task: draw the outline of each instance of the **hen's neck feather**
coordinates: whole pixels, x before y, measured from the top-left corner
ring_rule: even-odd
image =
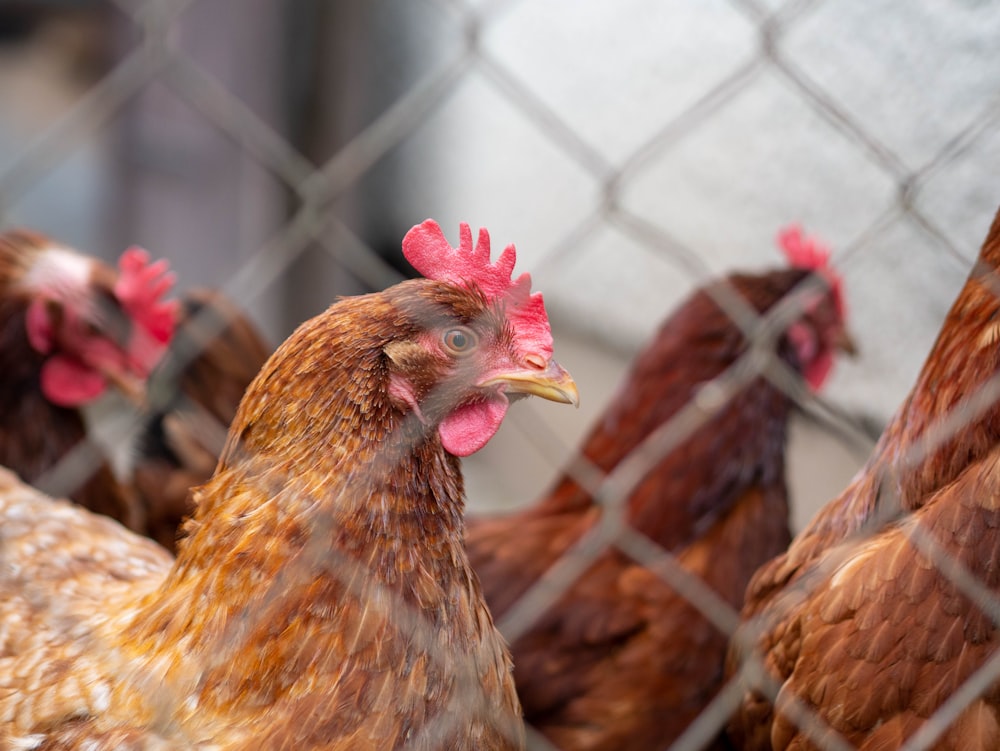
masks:
[[[665,455],[630,494],[627,502],[629,523],[669,549],[698,534],[727,509],[749,483],[784,484],[784,450],[791,399],[761,376],[747,383],[714,413],[709,407],[698,419],[702,423]],[[608,409],[583,443],[581,454],[605,473],[610,471],[633,452],[649,435],[696,402],[702,386],[727,371],[747,350],[747,338],[705,291],[698,291],[665,322],[654,339],[635,362]],[[805,277],[805,272],[791,270],[758,277],[736,276],[730,278],[737,290],[760,311],[765,311]],[[594,503],[591,495],[567,473],[540,505],[529,512],[544,515],[582,509]],[[778,356],[795,368],[793,349],[783,340],[779,341]]]
[[[400,573],[389,562],[405,568],[404,558],[431,553],[431,559],[441,554],[453,566],[452,549],[462,533],[463,490],[458,460],[443,451],[435,432],[391,404],[388,397],[384,321],[393,319],[392,309],[377,296],[367,296],[365,306],[353,299],[339,303],[337,315],[324,314],[302,326],[277,352],[250,386],[229,433],[229,439],[215,476],[197,492],[197,509],[178,551],[178,562],[166,586],[234,563],[246,546],[268,553],[259,563],[275,569],[315,544],[361,561],[388,584]]]

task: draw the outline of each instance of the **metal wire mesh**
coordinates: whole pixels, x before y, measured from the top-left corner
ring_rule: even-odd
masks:
[[[231,269],[223,289],[237,301],[252,301],[289,274],[310,248],[319,248],[370,289],[383,289],[403,277],[337,209],[385,157],[407,142],[445,108],[457,88],[474,76],[482,79],[536,135],[570,162],[597,198],[563,220],[560,235],[538,261],[540,268],[563,267],[574,263],[573,250],[600,232],[610,229],[698,281],[716,271],[701,252],[623,199],[650,164],[693,134],[710,126],[721,110],[766,75],[777,77],[801,104],[819,118],[895,187],[894,193],[834,256],[841,268],[857,267],[889,229],[906,222],[932,246],[951,254],[955,269],[968,267],[973,252],[965,240],[944,229],[920,196],[941,174],[956,168],[990,137],[1000,118],[1000,98],[987,103],[921,161],[904,158],[858,114],[808,75],[784,41],[825,4],[819,0],[801,0],[771,6],[755,0],[732,0],[720,11],[741,18],[755,29],[756,50],[696,96],[692,104],[665,121],[621,158],[609,156],[483,40],[490,27],[522,5],[515,0],[474,3],[438,0],[420,8],[449,17],[453,33],[440,60],[322,162],[305,156],[299,144],[215,78],[176,41],[176,26],[197,0],[115,0],[116,10],[133,25],[139,41],[116,58],[108,71],[66,112],[35,138],[24,142],[0,174],[0,210],[7,212],[65,159],[86,135],[112,126],[127,104],[154,85],[164,86],[196,112],[204,127],[219,131],[280,184],[282,199],[289,208],[282,225]],[[702,425],[746,383],[761,374],[801,404],[844,441],[866,444],[860,429],[839,410],[809,394],[778,360],[753,351],[713,383],[714,389],[652,434],[630,457],[605,477],[593,467],[573,466],[576,477],[606,509],[600,521],[503,616],[499,626],[509,641],[524,633],[609,546],[656,572],[722,632],[733,633],[739,614],[679,565],[674,556],[625,523],[620,511],[631,490],[660,459]],[[1000,662],[994,657],[907,743],[907,749],[929,748],[962,709],[1000,676]],[[742,694],[738,684],[731,681],[671,749],[682,751],[704,747],[725,723]],[[990,614],[997,612],[996,596],[954,562],[941,559],[929,537],[915,525],[911,539],[957,587]],[[43,488],[66,489],[91,469],[100,452],[85,443],[41,481]],[[790,702],[786,710],[822,749],[850,748],[802,703]],[[742,330],[759,335],[771,322],[756,315],[738,295],[721,290],[718,300]],[[535,413],[527,411],[511,418],[539,444],[566,442]],[[775,689],[753,660],[743,667],[743,677],[774,696]],[[946,435],[969,418],[965,412],[940,428]],[[995,382],[978,395],[985,405],[995,401]],[[528,744],[536,749],[552,746],[533,733]],[[344,565],[328,558],[323,565]]]

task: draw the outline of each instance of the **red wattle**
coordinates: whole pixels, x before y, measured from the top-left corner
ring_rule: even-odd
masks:
[[[508,402],[504,399],[475,403],[457,408],[442,421],[438,429],[443,446],[449,453],[461,457],[468,456],[484,447],[498,430],[507,410]]]
[[[41,385],[43,393],[49,401],[59,406],[74,407],[82,405],[95,399],[103,393],[106,387],[106,382],[103,376],[76,360],[60,355],[56,355],[47,359],[41,369]]]

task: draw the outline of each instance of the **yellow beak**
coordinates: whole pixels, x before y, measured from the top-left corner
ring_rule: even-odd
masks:
[[[146,398],[146,390],[144,381],[129,374],[122,373],[113,368],[102,368],[101,372],[109,383],[120,391],[128,401],[141,411],[146,411],[149,407]]]
[[[545,370],[526,369],[494,374],[479,384],[480,387],[503,385],[507,392],[534,395],[549,400],[579,406],[579,394],[574,379],[556,361],[550,360]]]
[[[859,351],[857,346],[850,334],[842,327],[838,332],[836,339],[834,341],[834,346],[847,355],[853,357],[857,355]]]

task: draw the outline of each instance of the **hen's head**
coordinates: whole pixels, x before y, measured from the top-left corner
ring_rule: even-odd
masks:
[[[404,257],[427,279],[401,284],[389,291],[395,307],[406,315],[408,335],[390,342],[384,348],[390,369],[389,394],[395,406],[411,413],[427,426],[435,426],[445,449],[456,456],[466,456],[482,448],[497,431],[511,400],[531,394],[555,401],[578,404],[577,388],[571,377],[552,358],[552,336],[540,293],[530,293],[530,277],[526,273],[512,281],[515,253],[514,245],[507,246],[496,262],[491,264],[489,234],[483,229],[474,248],[470,226],[461,224],[459,248],[452,248],[436,223],[428,220],[410,230],[403,242]]]
[[[43,394],[52,403],[67,407],[81,406],[99,397],[111,382],[131,395],[142,392],[141,385],[162,356],[172,336],[176,317],[175,302],[162,300],[174,283],[165,260],[151,262],[145,251],[131,247],[120,257],[118,273],[100,262],[36,233],[21,230],[0,234],[0,282],[8,294],[23,300],[27,344],[42,358],[40,383]]]
[[[829,264],[830,250],[816,237],[805,237],[799,225],[792,225],[779,232],[777,240],[786,257],[795,268],[811,272],[824,283],[812,294],[807,295],[802,303],[802,314],[788,329],[787,336],[793,348],[804,378],[811,388],[818,390],[823,384],[831,371],[837,349],[853,354],[855,348],[846,330],[846,307],[844,299],[842,278]]]

